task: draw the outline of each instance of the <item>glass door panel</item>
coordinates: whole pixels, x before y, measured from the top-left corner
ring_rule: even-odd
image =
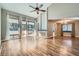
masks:
[[[28,21],[27,24],[28,35],[31,36],[35,35],[34,34],[35,27],[35,23],[31,21]]]
[[[7,28],[7,39],[18,39],[19,37],[19,33],[20,35],[19,31],[20,29],[18,20],[20,19],[16,16],[12,15],[8,15],[9,17],[8,16]]]

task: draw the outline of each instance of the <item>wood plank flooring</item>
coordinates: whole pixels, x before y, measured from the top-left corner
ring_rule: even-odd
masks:
[[[1,54],[0,55],[3,56],[76,56],[74,55],[79,56],[79,38],[72,38],[68,37],[54,38],[47,39],[41,38],[37,38],[36,40],[36,37],[27,37],[27,39],[24,38],[22,39],[9,40],[9,41],[2,42]]]

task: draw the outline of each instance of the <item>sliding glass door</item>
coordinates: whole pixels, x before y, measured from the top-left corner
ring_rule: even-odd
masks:
[[[27,36],[33,36],[35,33],[35,21],[34,20],[28,21],[27,21],[26,17],[21,17],[13,15],[8,15],[7,19],[8,17],[7,28],[7,39],[20,39],[27,38]]]

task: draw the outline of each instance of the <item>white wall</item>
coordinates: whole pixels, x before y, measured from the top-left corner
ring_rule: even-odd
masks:
[[[0,46],[1,44],[1,5],[0,7]]]
[[[47,13],[44,13],[40,14],[39,18],[40,16],[39,21],[39,29],[42,30],[47,30]]]
[[[77,3],[68,3],[70,4],[66,3],[54,3],[56,4],[52,4],[48,9],[48,19],[60,19],[66,17],[64,18],[68,17],[66,18],[75,17],[79,17],[79,4]]]
[[[5,40],[6,38],[7,25],[7,20],[6,11],[5,11],[1,9],[1,40]]]
[[[47,30],[47,13],[43,13],[42,16],[42,28],[43,30]]]

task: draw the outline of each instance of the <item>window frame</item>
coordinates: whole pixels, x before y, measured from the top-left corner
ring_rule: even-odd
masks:
[[[72,24],[67,24],[63,24],[62,26],[62,30],[63,32],[72,32],[72,30],[70,31],[69,30],[68,26],[71,25],[72,26]],[[65,30],[63,30],[63,26],[64,25],[66,25],[67,29]],[[73,27],[71,27],[71,28],[72,28]]]

